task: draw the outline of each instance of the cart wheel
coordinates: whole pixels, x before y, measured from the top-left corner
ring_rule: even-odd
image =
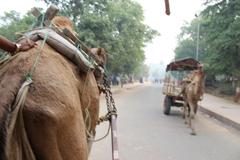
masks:
[[[166,115],[169,115],[172,103],[172,101],[171,97],[167,96],[165,96],[164,103],[163,113]]]

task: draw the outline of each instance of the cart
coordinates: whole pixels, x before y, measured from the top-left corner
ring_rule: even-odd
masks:
[[[183,84],[184,84],[183,81],[192,71],[198,69],[198,68],[200,64],[198,61],[192,58],[187,58],[175,61],[174,61],[167,65],[166,69],[166,73],[163,86],[163,94],[165,95],[163,107],[163,112],[165,115],[169,115],[172,106],[178,107],[182,107],[184,103],[184,101],[181,92],[182,92]]]

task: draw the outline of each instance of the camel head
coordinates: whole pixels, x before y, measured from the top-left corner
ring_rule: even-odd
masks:
[[[100,62],[99,67],[100,65],[103,69],[105,65],[106,65],[107,59],[107,53],[105,49],[103,48],[91,48],[90,51],[97,57]],[[102,70],[98,68],[98,69],[95,70],[94,73],[96,79],[99,83],[103,78],[103,70]]]
[[[99,65],[103,67],[106,65],[107,59],[107,53],[105,49],[103,48],[91,48],[90,51],[97,57],[100,62],[100,64]]]
[[[193,80],[197,82],[202,82],[204,80],[205,76],[205,74],[201,65],[198,69],[193,71]]]
[[[195,88],[194,89],[195,95],[201,97],[203,95],[204,89],[204,82],[205,74],[202,69],[201,67],[200,69],[193,71],[193,78],[191,83],[193,84]]]

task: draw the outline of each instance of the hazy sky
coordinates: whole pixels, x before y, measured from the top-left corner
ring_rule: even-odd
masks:
[[[153,28],[160,32],[161,36],[154,39],[152,43],[147,45],[145,49],[146,61],[147,64],[152,63],[158,63],[162,61],[166,64],[172,60],[174,56],[174,50],[177,44],[177,36],[180,32],[180,29],[184,22],[190,22],[194,17],[194,15],[199,13],[203,7],[202,4],[203,0],[170,0],[170,5],[171,15],[167,16],[165,13],[165,9],[164,0],[135,0],[143,6],[145,18],[145,23],[149,25]]]
[[[145,23],[160,32],[161,36],[154,39],[152,43],[148,43],[145,49],[146,61],[147,64],[152,63],[158,63],[162,61],[166,64],[172,60],[174,56],[174,49],[177,45],[177,41],[176,37],[180,32],[180,27],[184,24],[184,20],[190,22],[190,20],[194,18],[194,15],[200,11],[202,7],[202,0],[170,0],[171,15],[167,16],[165,13],[164,0],[135,0],[143,6],[145,18]],[[18,12],[24,13],[28,10],[35,6],[40,7],[47,8],[41,0],[37,2],[34,0],[0,0],[1,3],[0,8],[0,15],[3,15],[3,11],[15,10]]]
[[[4,11],[7,11],[14,10],[21,13],[24,13],[34,7],[45,7],[44,2],[41,0],[36,0],[38,1],[32,0],[0,0],[1,3],[0,8],[0,15],[3,15]]]

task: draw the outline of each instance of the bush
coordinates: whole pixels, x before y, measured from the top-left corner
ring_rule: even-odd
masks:
[[[219,93],[225,95],[231,96],[235,94],[235,89],[232,85],[231,83],[220,83],[216,86],[219,86],[217,88],[219,89]]]
[[[208,93],[218,96],[222,97],[227,96],[234,96],[235,94],[235,88],[233,87],[231,82],[226,82],[220,81],[222,82],[216,81],[215,82],[213,85],[206,85],[205,91]]]

